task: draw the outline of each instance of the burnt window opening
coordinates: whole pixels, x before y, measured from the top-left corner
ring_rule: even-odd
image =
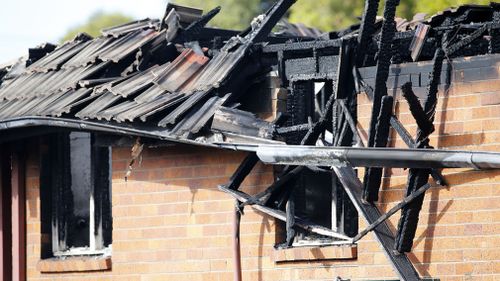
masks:
[[[111,160],[109,147],[102,147],[95,145],[95,136],[89,133],[79,132],[52,134],[43,146],[41,158],[41,174],[40,178],[42,223],[42,258],[78,255],[109,255],[111,251],[112,225],[110,175]]]
[[[287,200],[293,200],[294,215],[311,223],[325,227],[353,238],[358,232],[358,216],[357,211],[337,179],[333,171],[327,167],[309,167],[302,170],[295,179],[287,183],[283,191],[269,198],[268,205],[286,211]],[[312,124],[318,121],[326,110],[328,100],[334,93],[335,82],[331,80],[308,80],[304,81],[291,81],[286,103],[288,117],[286,126],[294,126],[308,123]],[[279,223],[277,234],[277,247],[282,248],[304,246],[324,246],[336,244],[336,239],[309,232],[297,227],[293,227],[293,241],[289,241],[289,239],[285,223]],[[338,145],[351,145],[353,141],[352,135],[343,140],[336,140],[334,126],[330,123],[321,133],[319,140],[315,143],[311,143],[307,145],[323,145],[327,146]],[[300,144],[307,132],[302,130],[284,137],[287,144]],[[276,175],[280,174],[281,170],[276,170]],[[334,114],[340,115],[334,110]]]

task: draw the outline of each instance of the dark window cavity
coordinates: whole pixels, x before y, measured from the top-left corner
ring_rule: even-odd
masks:
[[[43,150],[41,160],[41,180],[42,238],[42,258],[69,255],[97,255],[110,253],[112,224],[110,177],[110,148],[95,146],[95,136],[89,133],[80,132],[54,134],[48,138]]]
[[[307,167],[294,180],[289,182],[280,194],[273,195],[268,202],[275,207],[285,211],[287,205],[292,200],[294,215],[315,224],[329,228],[353,238],[358,233],[358,214],[350,200],[332,170],[327,167]],[[296,80],[290,82],[290,89],[287,98],[287,126],[292,126],[304,124],[312,124],[318,121],[326,110],[326,104],[332,94],[335,83],[331,80],[306,81]],[[278,235],[278,247],[303,246],[322,246],[337,242],[331,238],[308,232],[299,228],[293,228],[293,231],[288,231],[283,223]],[[352,136],[339,139],[339,133],[333,128],[333,124],[330,124],[323,129],[317,142],[313,143],[302,143],[308,145],[340,146],[345,145],[350,146],[353,141]],[[299,131],[286,135],[285,142],[298,145],[303,141],[307,131]],[[291,234],[294,239],[289,239]],[[278,176],[281,171],[277,171]]]

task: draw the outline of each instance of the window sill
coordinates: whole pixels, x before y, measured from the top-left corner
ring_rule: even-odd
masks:
[[[59,258],[55,258],[43,260],[40,260],[37,265],[38,270],[43,273],[50,273],[73,272],[103,271],[112,269],[111,257],[69,257],[64,259]]]
[[[293,248],[276,250],[274,253],[274,262],[279,263],[287,262],[304,261],[315,261],[336,260],[357,259],[357,245],[343,245],[341,246],[311,247],[297,247]]]

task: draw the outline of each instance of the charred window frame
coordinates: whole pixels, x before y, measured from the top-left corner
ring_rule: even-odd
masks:
[[[286,143],[298,145],[352,146],[358,142],[345,114],[348,114],[355,123],[357,111],[355,90],[350,68],[352,57],[352,41],[330,40],[320,44],[299,43],[269,46],[264,48],[264,52],[277,55],[277,64],[282,86],[288,89],[286,104],[287,127],[311,127],[318,122],[323,124],[318,140],[310,138],[304,143],[307,130],[299,130],[281,136]],[[287,209],[287,204],[291,205],[295,216],[317,225],[323,226],[353,238],[358,232],[358,213],[332,170],[327,167],[306,167],[291,181],[287,183],[283,192],[273,194],[267,202],[272,207],[286,211],[288,216],[292,216]],[[338,240],[304,231],[296,227],[290,228],[284,223],[279,223],[277,234],[277,247],[310,246],[322,246],[338,244]],[[277,170],[275,174],[279,177],[281,171]]]
[[[112,232],[111,191],[110,177],[111,173],[111,151],[110,147],[102,147],[95,144],[96,136],[92,134],[83,132],[71,132],[51,135],[46,139],[46,143],[42,146],[40,186],[41,190],[42,236],[42,258],[84,255],[107,255],[111,254]]]
[[[287,184],[285,192],[271,198],[269,202],[285,212],[287,200],[293,200],[295,216],[305,219],[309,222],[329,228],[347,236],[354,237],[358,232],[358,215],[354,206],[338,181],[333,171],[326,167],[308,167],[301,171],[298,176]],[[290,86],[290,91],[287,97],[287,111],[288,115],[287,126],[294,126],[307,123],[316,123],[325,110],[327,101],[334,94],[335,80],[308,80],[306,81],[291,81]],[[317,234],[307,232],[299,228],[295,228],[295,236],[292,245],[286,245],[286,229],[285,224],[281,222],[278,233],[278,247],[315,246],[323,246],[336,244],[337,240]],[[335,141],[333,124],[329,124],[319,138],[322,145],[332,146]],[[305,135],[305,130],[287,136],[285,141],[289,144],[299,144]],[[276,174],[281,173],[277,169]],[[342,145],[340,142],[335,145]]]

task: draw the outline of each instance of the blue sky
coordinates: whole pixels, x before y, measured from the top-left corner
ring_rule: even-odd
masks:
[[[98,11],[113,12],[120,12],[138,19],[147,17],[154,18],[158,18],[163,15],[164,9],[168,0],[3,0],[0,11],[0,64],[26,54],[29,47],[33,47],[44,42],[50,42],[57,43],[69,28],[84,23],[94,13]]]

